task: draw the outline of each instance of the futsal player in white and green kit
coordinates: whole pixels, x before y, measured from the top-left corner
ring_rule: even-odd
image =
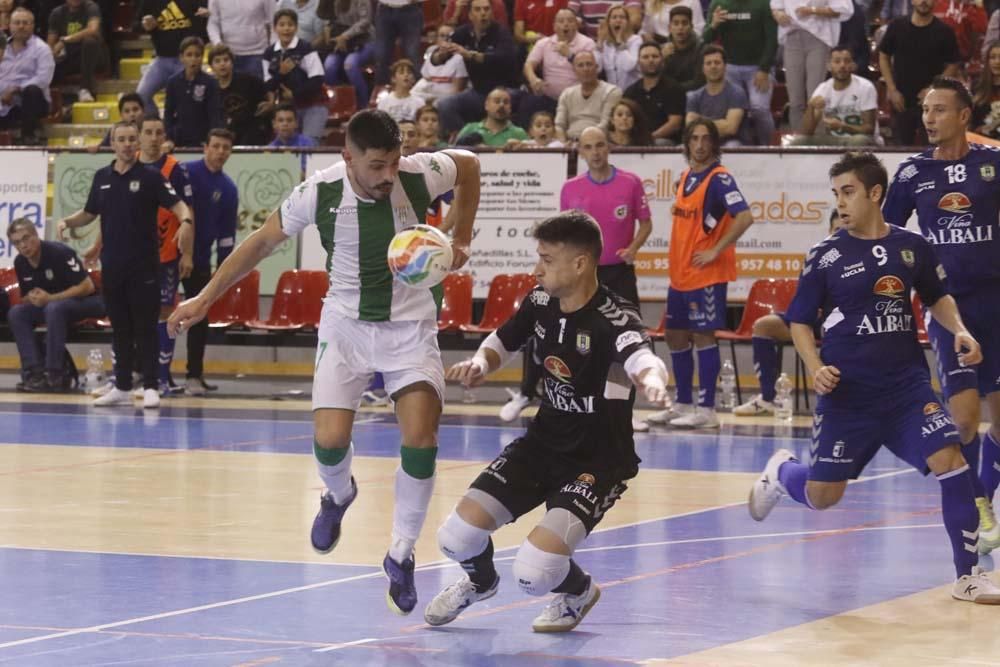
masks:
[[[330,286],[324,302],[319,328],[313,388],[314,450],[320,475],[327,487],[311,531],[313,549],[328,554],[340,539],[342,517],[359,492],[351,473],[353,420],[373,372],[382,372],[389,395],[393,398],[401,435],[401,464],[396,473],[392,538],[383,566],[390,582],[387,600],[391,610],[406,615],[416,606],[413,548],[422,527],[433,490],[438,428],[444,393],[444,373],[437,341],[436,301],[430,289],[412,289],[393,279],[386,262],[388,243],[399,229],[424,222],[426,209],[435,198],[454,189],[454,200],[447,217],[454,223],[452,270],[461,267],[468,259],[473,223],[479,202],[480,174],[478,159],[470,152],[451,150],[400,157],[401,137],[393,118],[378,110],[364,110],[353,116],[348,125],[343,161],[317,173],[297,187],[274,213],[228,257],[202,292],[178,306],[168,322],[172,336],[204,318],[211,304],[290,236],[316,224],[327,258]]]

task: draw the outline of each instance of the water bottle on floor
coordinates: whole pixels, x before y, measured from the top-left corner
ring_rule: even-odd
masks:
[[[735,395],[736,381],[735,371],[731,361],[725,360],[722,365],[719,378],[720,384],[720,392],[718,402],[719,407],[723,409],[732,409],[736,403]]]
[[[793,384],[786,373],[781,373],[775,384],[775,420],[780,423],[789,424],[792,422],[793,412],[792,395],[793,389]]]
[[[87,359],[87,368],[85,376],[85,384],[88,389],[93,389],[100,386],[104,380],[104,361],[102,351],[98,348],[94,348],[89,351]]]

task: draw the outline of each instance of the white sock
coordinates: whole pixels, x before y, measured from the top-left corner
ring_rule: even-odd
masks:
[[[409,475],[399,467],[396,472],[395,485],[395,503],[393,517],[392,539],[388,555],[399,564],[412,554],[414,545],[418,538],[426,517],[428,507],[433,491],[435,476],[424,479],[417,479]]]
[[[351,443],[343,460],[333,466],[325,465],[317,461],[318,472],[337,504],[341,504],[352,496],[353,491],[351,484],[351,463],[353,456],[353,443]]]

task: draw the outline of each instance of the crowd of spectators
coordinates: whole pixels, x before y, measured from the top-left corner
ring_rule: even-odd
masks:
[[[524,142],[506,124],[525,134],[538,118],[553,118],[554,141],[576,142],[580,129],[592,124],[607,129],[612,145],[672,145],[694,115],[711,119],[729,145],[770,145],[782,140],[800,145],[923,144],[919,120],[921,93],[936,74],[961,78],[976,92],[976,129],[996,137],[1000,123],[1000,11],[997,0],[447,0],[440,13],[427,12],[419,0],[135,0],[134,32],[151,36],[154,56],[135,88],[146,113],[162,113],[173,145],[198,145],[209,129],[223,126],[234,133],[238,144],[265,145],[278,136],[271,129],[281,125],[280,145],[300,135],[320,145],[327,138],[327,86],[353,86],[358,106],[378,105],[399,121],[412,119],[424,146],[453,141],[462,134]],[[76,102],[94,101],[97,78],[116,69],[109,53],[106,0],[0,0],[0,129],[13,130],[21,144],[41,143],[41,123],[51,112],[51,85],[69,86]],[[437,110],[437,141],[425,137],[416,115],[429,105]],[[507,91],[508,115],[500,129],[487,100],[497,90]],[[279,107],[294,110],[296,130],[289,135],[287,119],[275,120]],[[167,103],[158,109],[153,96],[165,89]],[[424,33],[424,15],[441,19]],[[487,132],[464,132],[473,123]]]

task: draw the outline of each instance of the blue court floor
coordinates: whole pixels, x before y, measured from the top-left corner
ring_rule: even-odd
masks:
[[[721,433],[658,432],[636,435],[644,472],[627,492],[641,500],[631,521],[602,523],[578,551],[577,561],[599,581],[604,596],[576,631],[557,636],[533,634],[529,626],[548,598],[524,598],[509,578],[515,543],[496,550],[502,590],[494,598],[473,606],[452,624],[435,630],[422,624],[422,608],[434,594],[460,576],[460,569],[435,551],[418,549],[419,608],[409,617],[393,616],[384,603],[386,584],[379,565],[385,542],[352,546],[370,551],[356,563],[339,558],[338,550],[323,559],[229,557],[231,532],[204,543],[181,531],[164,537],[171,548],[159,554],[135,548],[126,535],[83,550],[87,530],[116,534],[104,512],[107,486],[121,483],[156,456],[156,476],[184,482],[197,457],[234,456],[248,468],[213,472],[236,477],[241,512],[251,515],[283,509],[256,505],[262,477],[253,471],[280,465],[308,471],[312,463],[310,413],[299,410],[197,408],[163,408],[158,416],[131,409],[97,414],[85,404],[0,404],[0,484],[19,489],[16,495],[0,493],[0,664],[25,665],[555,665],[651,664],[673,659],[683,664],[762,664],[761,641],[795,664],[896,664],[887,652],[843,653],[843,642],[816,645],[818,632],[796,640],[794,633],[840,619],[883,615],[887,625],[869,630],[889,641],[907,641],[892,604],[924,605],[930,614],[959,614],[960,626],[998,634],[998,611],[951,602],[947,586],[953,579],[950,550],[941,522],[938,486],[882,451],[834,511],[809,512],[785,499],[764,524],[751,521],[744,501],[750,482],[777,446],[806,451],[808,428],[785,429],[779,436],[771,425],[724,426]],[[446,415],[441,429],[439,467],[465,465],[439,489],[450,507],[479,468],[524,427],[499,423],[488,409],[480,416]],[[356,466],[383,469],[398,455],[398,432],[389,413],[362,412],[355,432]],[[174,500],[196,521],[211,500],[210,482]],[[112,495],[124,504],[141,501],[145,489],[125,484]],[[391,497],[367,507],[374,522],[391,513]],[[272,536],[241,535],[264,554]],[[104,488],[100,506],[90,500],[95,488],[74,483],[82,478]],[[690,501],[676,495],[701,493],[729,502]],[[287,519],[308,526],[314,507]],[[134,519],[156,530],[156,512]],[[813,641],[812,650],[794,654],[801,641]],[[711,653],[746,645],[747,653]],[[432,537],[437,527],[429,520],[424,532]],[[641,486],[655,479],[655,493]]]

